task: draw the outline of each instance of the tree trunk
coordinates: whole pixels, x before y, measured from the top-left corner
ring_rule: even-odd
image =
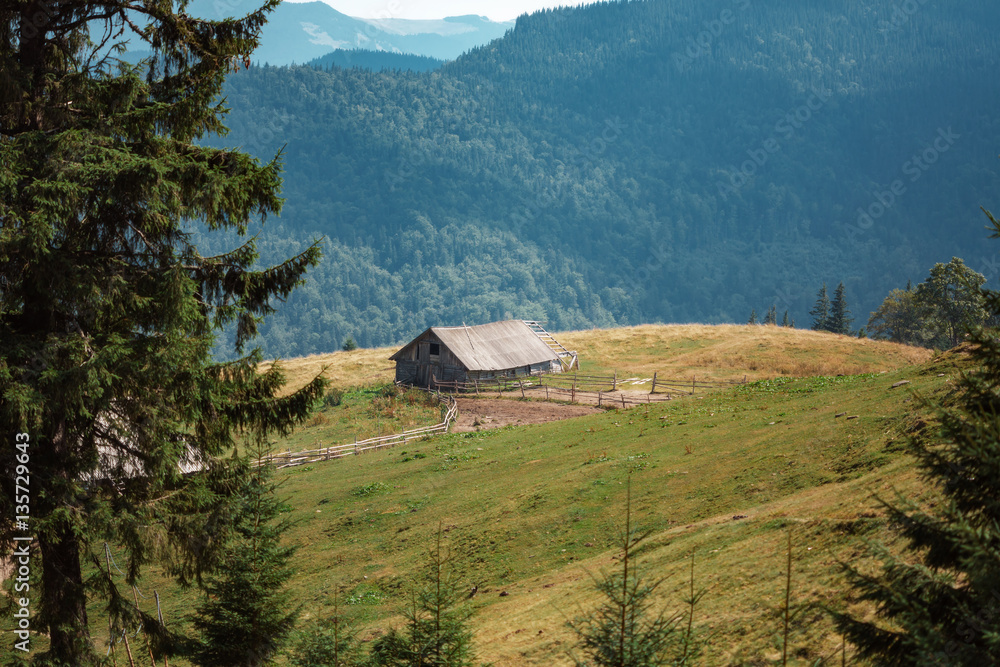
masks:
[[[91,653],[92,649],[87,618],[86,599],[79,554],[80,544],[70,525],[64,521],[49,534],[38,535],[42,562],[42,591],[41,612],[48,625],[50,640],[49,657],[54,664],[77,665],[85,664],[81,658]]]
[[[46,527],[37,532],[42,564],[41,620],[48,626],[50,640],[49,659],[53,664],[78,666],[93,663],[88,657],[93,656],[93,648],[89,632],[86,604],[87,600],[80,560],[81,540],[72,518],[57,515],[69,508],[71,517],[75,500],[67,495],[71,477],[76,466],[70,457],[68,431],[66,420],[53,418],[54,427],[39,445],[42,449],[42,456],[38,459],[49,464],[50,491],[38,504],[39,516],[43,518]]]

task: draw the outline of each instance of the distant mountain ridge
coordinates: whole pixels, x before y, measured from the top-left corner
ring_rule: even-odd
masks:
[[[513,27],[513,22],[494,22],[484,17],[470,15],[433,20],[383,19],[363,19],[350,17],[319,1],[300,3],[283,2],[272,13],[262,32],[261,43],[251,59],[256,63],[276,65],[303,64],[337,50],[359,49],[425,56],[441,60],[453,60],[466,51],[500,37]],[[215,19],[244,14],[255,9],[258,4],[255,0],[193,0],[188,7],[188,13],[194,16]]]

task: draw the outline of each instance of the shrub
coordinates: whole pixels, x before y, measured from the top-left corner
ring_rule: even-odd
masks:
[[[323,400],[323,405],[326,407],[334,407],[339,406],[342,404],[345,392],[341,389],[337,388],[332,388],[325,396]]]

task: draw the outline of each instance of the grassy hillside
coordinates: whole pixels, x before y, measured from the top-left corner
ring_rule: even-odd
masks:
[[[479,589],[470,601],[480,656],[498,665],[568,665],[573,638],[564,623],[597,603],[591,576],[616,565],[615,534],[621,525],[627,476],[632,475],[634,518],[653,534],[641,556],[641,568],[651,576],[667,578],[660,591],[665,609],[680,610],[691,554],[695,554],[697,586],[709,589],[694,619],[700,635],[707,639],[706,665],[768,665],[780,658],[779,608],[783,599],[784,545],[789,528],[794,532],[794,603],[845,605],[837,560],[859,561],[863,540],[887,537],[873,493],[923,493],[904,448],[906,434],[924,427],[913,396],[948,393],[959,357],[823,334],[758,327],[641,327],[616,331],[577,332],[559,337],[586,354],[585,367],[643,373],[654,368],[728,378],[727,372],[768,378],[727,390],[556,422],[442,436],[399,449],[281,471],[282,493],[293,507],[290,541],[299,546],[292,595],[302,606],[302,627],[332,614],[335,590],[363,640],[370,640],[395,624],[440,525],[464,585]],[[373,382],[388,376],[387,350],[362,350],[288,362],[290,376],[304,378],[325,363],[337,383]],[[796,664],[811,664],[836,651],[840,641],[821,614],[805,610],[799,617],[792,639]],[[159,589],[169,624],[181,624],[196,602],[196,593],[178,590],[151,574],[142,589]],[[844,376],[782,377],[809,368],[865,371]],[[95,636],[100,636],[100,614],[95,607]],[[360,421],[369,412],[348,406]]]
[[[418,569],[439,523],[445,524],[449,544],[469,586],[477,584],[479,642],[484,655],[500,665],[559,664],[570,639],[562,624],[594,599],[588,573],[614,565],[613,536],[622,516],[625,477],[632,472],[639,523],[655,533],[645,560],[649,573],[669,577],[664,604],[678,606],[687,554],[697,553],[701,585],[710,587],[699,624],[714,632],[712,664],[766,658],[778,625],[776,611],[781,592],[782,546],[787,526],[795,525],[797,601],[839,601],[836,559],[853,559],[861,535],[874,536],[882,529],[870,494],[894,486],[911,491],[914,480],[902,451],[902,434],[914,426],[909,390],[889,388],[904,376],[925,393],[945,390],[948,378],[938,378],[936,366],[881,374],[764,382],[720,394],[555,423],[441,438],[410,451],[389,451],[354,461],[290,473],[285,489],[295,501],[302,568],[296,583],[311,601],[311,615],[330,613],[332,586],[343,585],[350,596],[378,603],[358,606],[357,617],[373,633],[386,627],[384,616],[405,603],[406,585]],[[819,622],[796,633],[795,644],[813,658],[837,646],[825,623]],[[860,418],[848,421],[833,415],[845,411]]]

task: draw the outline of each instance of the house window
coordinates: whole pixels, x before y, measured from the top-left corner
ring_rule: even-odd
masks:
[[[429,354],[432,356],[438,356],[440,353],[440,343],[430,343],[429,348]]]

